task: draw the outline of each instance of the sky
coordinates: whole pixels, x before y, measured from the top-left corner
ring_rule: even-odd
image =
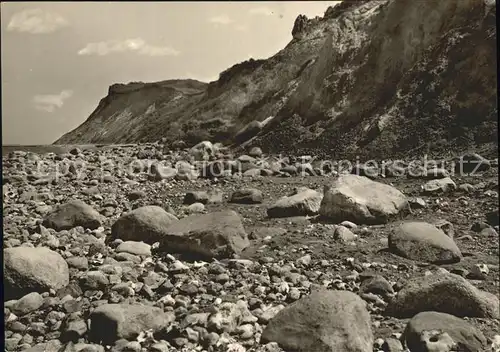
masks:
[[[326,9],[340,1],[215,2],[19,2],[1,2],[1,63],[2,97],[2,144],[51,144],[63,134],[75,128],[85,121],[106,94],[110,85],[135,81],[150,82],[182,78],[191,78],[206,82],[216,80],[220,72],[235,64],[251,58],[264,59],[273,55],[286,46],[292,39],[291,33],[295,18],[301,13],[310,18],[323,15]]]

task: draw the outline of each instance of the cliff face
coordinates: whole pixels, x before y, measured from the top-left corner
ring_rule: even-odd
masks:
[[[178,114],[192,102],[196,102],[205,91],[208,84],[192,80],[172,80],[154,83],[142,83],[116,84],[111,86],[108,91],[108,95],[100,101],[97,107],[88,119],[73,131],[66,133],[53,144],[119,143],[134,143],[144,138],[144,127],[153,124],[157,125],[157,133],[165,133],[165,126],[162,126],[163,114]]]
[[[324,17],[310,20],[303,16],[297,17],[292,31],[293,39],[283,50],[267,60],[252,60],[236,65],[222,73],[218,81],[209,84],[193,81],[171,81],[149,84],[135,84],[112,86],[108,95],[84,124],[62,137],[55,143],[106,143],[154,141],[164,137],[168,139],[214,139],[232,142],[236,133],[249,123],[266,120],[266,124],[250,142],[273,152],[289,151],[318,153],[338,157],[356,154],[368,157],[428,152],[440,152],[497,143],[496,70],[496,21],[494,1],[470,0],[417,1],[405,0],[373,0],[342,3],[326,11]]]

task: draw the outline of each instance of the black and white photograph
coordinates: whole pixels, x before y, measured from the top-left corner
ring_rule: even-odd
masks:
[[[1,1],[1,81],[4,352],[500,352],[500,267],[498,141],[497,47],[496,0],[346,0],[322,1]]]

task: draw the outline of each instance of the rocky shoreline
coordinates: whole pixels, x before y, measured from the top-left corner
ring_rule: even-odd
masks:
[[[2,157],[3,175],[5,351],[234,351],[413,351],[499,351],[498,160],[487,160],[474,153],[463,157],[479,168],[458,173],[443,166],[426,167],[415,177],[392,175],[390,165],[383,169],[331,170],[310,156],[271,158],[256,147],[239,156],[224,148],[205,141],[192,148],[175,150],[156,144],[85,149],[74,148],[61,154],[12,151]]]

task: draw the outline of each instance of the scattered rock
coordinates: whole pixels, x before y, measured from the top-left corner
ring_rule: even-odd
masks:
[[[52,228],[58,231],[71,229],[78,226],[91,229],[96,229],[102,225],[102,216],[93,208],[80,200],[73,200],[58,207],[44,219],[43,224],[45,227]]]
[[[268,216],[272,218],[289,217],[297,216],[314,215],[318,213],[323,195],[315,190],[310,189],[306,189],[294,195],[283,197],[267,210]]]
[[[452,239],[439,229],[433,225],[425,222],[419,222],[413,221],[411,222],[405,222],[396,227],[389,235],[388,242],[390,251],[405,258],[438,264],[455,263],[461,261],[462,255],[459,249]]]
[[[262,203],[263,197],[263,195],[261,191],[253,188],[245,188],[234,192],[231,197],[230,201],[231,203],[250,204],[255,204]]]
[[[183,204],[188,205],[195,203],[198,203],[207,204],[209,199],[209,195],[207,192],[201,191],[197,191],[193,192],[187,192],[184,198]]]
[[[423,190],[424,194],[434,194],[432,195],[438,194],[445,193],[456,189],[457,187],[454,181],[450,178],[448,177],[444,177],[446,178],[432,180],[423,185]]]
[[[448,160],[421,167],[402,162],[402,176],[413,170],[421,173],[415,178],[398,177],[395,163],[383,170],[372,168],[378,183],[351,174],[352,168],[342,170],[342,165],[325,162],[315,155],[268,157],[250,150],[248,155],[238,155],[218,144],[201,143],[196,149],[176,150],[167,137],[158,144],[86,146],[75,154],[3,153],[4,287],[5,351],[103,352],[108,351],[227,351],[282,352],[294,346],[299,350],[403,352],[402,342],[410,343],[412,351],[495,350],[498,310],[498,298],[494,297],[498,281],[498,206],[497,169],[490,169],[480,177],[456,176],[464,192],[438,192],[409,199],[395,188],[417,197],[424,179],[447,176]],[[95,225],[84,225],[79,211],[57,220],[65,225],[49,228],[43,224],[63,207],[77,200],[100,214]],[[315,191],[326,179],[333,186],[338,182],[344,198],[335,207],[339,218],[319,216],[323,194]],[[424,222],[432,231],[411,232],[402,246],[408,253],[408,259],[388,253],[389,241],[404,223]],[[260,204],[285,194],[294,201],[277,211],[279,218],[265,217],[268,207]],[[54,180],[36,167],[60,167],[64,162],[68,169]],[[450,258],[461,256],[453,237],[465,256],[460,263],[437,267]],[[221,168],[209,178],[198,179],[208,165]],[[331,298],[326,288],[345,290]],[[341,179],[364,180],[350,183],[347,189]],[[124,173],[115,165],[133,166]],[[272,333],[280,344],[265,340]],[[367,12],[368,3],[353,7]],[[376,197],[367,197],[383,183]],[[187,191],[193,199],[182,205]],[[400,222],[397,218],[408,215],[410,221]],[[411,319],[403,338],[405,319]],[[372,171],[369,167],[361,167],[360,174]],[[402,198],[411,206],[406,214]],[[439,316],[453,314],[451,322]],[[378,338],[373,342],[370,327]],[[448,272],[461,276],[460,282]],[[434,314],[423,319],[421,314]]]
[[[416,197],[414,197],[409,199],[409,203],[412,209],[422,209],[427,207],[427,203],[422,198]]]
[[[411,351],[420,351],[422,348],[422,336],[425,331],[429,331],[436,330],[447,333],[456,344],[460,351],[465,351],[476,352],[485,351],[487,344],[486,339],[482,333],[466,321],[450,314],[430,311],[417,314],[409,321],[403,334],[401,339]]]
[[[481,172],[486,171],[491,167],[490,161],[476,153],[467,153],[462,156],[458,159],[456,164],[455,171],[461,174],[468,174]]]
[[[484,264],[474,264],[471,268],[469,273],[467,277],[474,280],[485,280],[489,274],[489,270],[488,265]]]
[[[134,201],[145,197],[146,196],[145,192],[141,191],[133,191],[128,194],[128,199],[132,201]]]
[[[391,186],[376,182],[362,176],[352,175],[342,175],[335,181],[331,185],[325,186],[324,195],[319,212],[323,217],[339,221],[349,220],[358,224],[363,223],[386,223],[390,218],[395,216],[403,210],[408,208],[408,199],[399,191]]]
[[[51,289],[57,290],[66,286],[69,282],[69,269],[67,264],[61,255],[47,248],[41,247],[36,248],[24,247],[17,247],[4,249],[4,293],[6,298],[19,298],[26,294],[33,292],[37,292],[42,293]]]
[[[157,164],[153,164],[151,167],[151,177],[152,179],[157,181],[174,179],[178,174],[179,170],[170,166],[166,165]]]
[[[433,311],[451,314],[460,317],[474,317],[493,318],[499,316],[499,300],[495,295],[478,289],[462,277],[454,274],[432,274],[427,276],[414,278],[407,282],[404,288],[398,292],[397,296],[388,306],[386,310],[386,314],[392,316],[402,318],[409,318],[419,313],[426,311]]]
[[[487,213],[486,216],[486,218],[488,222],[491,226],[498,226],[499,224],[499,211],[498,209]]]
[[[50,340],[50,341],[37,344],[32,347],[27,348],[22,351],[26,352],[59,352],[62,346],[61,342],[58,340]]]
[[[172,222],[178,220],[175,216],[167,212],[159,206],[144,206],[131,211],[122,216],[112,225],[111,232],[111,237],[121,239],[125,241],[141,241],[152,244],[160,239],[164,235],[165,231]]]
[[[348,228],[344,226],[341,225],[336,227],[334,235],[336,239],[338,239],[344,242],[351,242],[356,240],[356,235]]]
[[[155,333],[167,328],[175,320],[175,316],[171,313],[165,312],[160,308],[139,304],[105,304],[95,309],[90,316],[90,339],[96,343],[112,344],[119,339],[134,340],[142,331],[151,330]]]
[[[174,222],[166,228],[160,241],[160,250],[172,253],[182,253],[212,257],[228,257],[239,253],[249,245],[248,237],[242,224],[239,214],[232,210],[228,210],[200,215],[192,215]]]
[[[21,316],[37,310],[43,305],[44,299],[38,292],[33,292],[26,295],[21,298],[13,305],[12,310],[16,315]]]
[[[392,286],[384,277],[379,275],[375,275],[375,276],[368,278],[361,283],[360,289],[359,289],[361,293],[371,293],[379,295],[386,299],[394,295],[394,290]]]
[[[292,304],[279,312],[269,323],[263,332],[261,339],[262,343],[271,342],[277,342],[284,350],[325,352],[344,351],[359,351],[372,352],[373,338],[369,314],[366,308],[365,302],[356,295],[347,291],[330,291],[322,290],[316,291]]]
[[[116,249],[117,254],[118,253],[122,252],[143,256],[151,256],[151,245],[148,244],[143,242],[130,241],[126,241],[121,243],[120,243]]]
[[[455,230],[453,224],[446,220],[438,220],[433,223],[433,225],[436,227],[446,234],[446,235],[452,239],[453,239],[455,234]]]
[[[202,213],[205,211],[205,207],[204,204],[200,203],[197,202],[190,205],[186,208],[187,213],[190,214],[197,214]]]
[[[485,222],[477,221],[472,225],[471,230],[472,231],[479,233],[481,233],[483,230],[491,228],[490,227],[490,225]]]
[[[248,155],[255,158],[259,158],[262,157],[263,153],[261,148],[257,147],[253,147],[249,152]]]

